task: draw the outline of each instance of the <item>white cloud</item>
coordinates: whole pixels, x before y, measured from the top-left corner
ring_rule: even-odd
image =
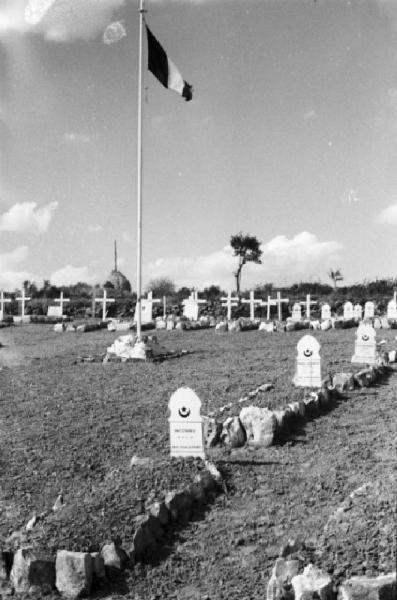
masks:
[[[77,133],[71,132],[67,133],[65,133],[63,137],[66,142],[73,144],[86,144],[90,142],[90,136],[86,134]]]
[[[103,227],[101,225],[97,224],[93,225],[88,225],[87,230],[88,232],[93,233],[97,233],[103,231]]]
[[[73,285],[79,282],[91,283],[97,280],[97,276],[95,274],[91,274],[88,267],[76,267],[71,265],[67,265],[54,272],[50,275],[50,280],[52,284],[56,286],[69,285]]]
[[[58,206],[58,202],[52,202],[42,207],[38,208],[36,202],[25,202],[15,204],[6,212],[0,216],[0,231],[20,232],[43,233],[47,231],[54,213]]]
[[[13,291],[15,288],[20,287],[24,280],[37,280],[37,276],[20,268],[22,263],[26,260],[29,254],[29,250],[27,246],[20,246],[11,251],[0,254],[0,289],[7,291]]]
[[[265,281],[277,284],[284,282],[291,283],[314,277],[324,277],[328,268],[337,260],[342,246],[339,242],[333,241],[320,242],[316,235],[308,232],[302,232],[290,239],[283,235],[277,236],[261,246],[263,252],[261,265],[248,263],[244,266],[242,276],[242,289]],[[229,245],[221,250],[194,258],[178,257],[157,260],[147,265],[143,271],[147,280],[162,276],[167,276],[174,280],[177,286],[195,286],[202,288],[212,284],[220,285],[224,289],[234,288],[234,279],[233,274],[237,265],[237,259],[234,255]]]
[[[382,210],[380,214],[378,216],[376,220],[377,222],[390,225],[397,225],[397,204],[394,204]]]

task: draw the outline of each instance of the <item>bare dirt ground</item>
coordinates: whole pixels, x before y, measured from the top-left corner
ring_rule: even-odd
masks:
[[[151,565],[137,565],[116,584],[117,591],[104,590],[96,596],[112,599],[143,600],[154,598],[243,600],[263,598],[272,565],[281,548],[291,537],[305,541],[308,547],[301,560],[312,560],[333,574],[335,583],[352,574],[391,572],[395,567],[396,472],[397,374],[395,369],[385,381],[371,388],[349,392],[328,411],[293,432],[285,442],[267,449],[210,450],[209,454],[225,475],[227,493],[220,495],[190,523],[169,536],[163,554]],[[156,364],[75,364],[77,356],[102,353],[117,335],[101,331],[84,334],[55,334],[50,327],[33,325],[0,331],[0,408],[0,541],[25,524],[32,514],[50,506],[60,491],[64,492],[70,515],[67,530],[79,527],[73,520],[74,491],[79,490],[79,496],[99,485],[104,492],[112,491],[112,470],[128,463],[133,453],[164,461],[168,453],[167,405],[170,395],[181,385],[189,385],[202,397],[204,414],[240,397],[264,382],[274,382],[275,388],[264,400],[270,408],[279,408],[302,393],[292,387],[297,343],[303,332],[269,335],[257,332],[218,336],[212,331],[168,332],[160,338],[170,349],[185,348],[195,353],[178,360]],[[323,372],[349,370],[356,330],[315,332],[322,346]],[[125,514],[119,535],[128,548],[128,536],[125,530],[132,484],[124,479],[117,495],[107,494],[109,511],[115,501]],[[384,338],[389,349],[396,348],[395,331],[380,331],[377,340]],[[338,512],[334,513],[350,494],[365,484],[369,484]]]

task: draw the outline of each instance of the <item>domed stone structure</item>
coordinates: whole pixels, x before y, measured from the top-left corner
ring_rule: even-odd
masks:
[[[116,290],[131,291],[131,285],[129,281],[123,273],[117,269],[117,246],[115,240],[114,244],[115,260],[114,268],[111,272],[107,278],[106,282],[104,283],[104,287],[111,287]]]

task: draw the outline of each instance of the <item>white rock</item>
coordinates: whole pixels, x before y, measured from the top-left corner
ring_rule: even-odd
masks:
[[[93,577],[93,561],[90,553],[78,552],[73,552],[65,550],[58,550],[56,558],[56,586],[59,592],[69,598],[76,598],[80,596],[89,594],[91,590]]]
[[[239,416],[242,424],[246,432],[248,442],[257,445],[268,446],[272,445],[276,431],[277,425],[277,421],[272,411],[266,408],[262,408],[253,406],[243,407]]]
[[[334,596],[333,591],[333,587],[331,577],[326,573],[317,568],[312,564],[310,564],[304,568],[303,574],[292,577],[291,583],[294,590],[295,600],[303,600],[307,592],[312,593],[316,592],[318,596],[321,600],[333,600]]]

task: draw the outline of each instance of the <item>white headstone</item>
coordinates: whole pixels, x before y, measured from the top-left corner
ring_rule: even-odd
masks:
[[[62,317],[62,308],[59,306],[49,306],[47,310],[47,316],[52,317]]]
[[[321,308],[321,319],[323,320],[330,319],[331,317],[331,308],[329,304],[324,304]]]
[[[299,303],[295,303],[293,306],[292,311],[292,317],[291,317],[293,321],[300,321],[302,317],[301,312],[301,306]]]
[[[304,387],[321,387],[321,359],[319,353],[320,349],[320,345],[318,341],[315,337],[308,335],[304,335],[297,344],[297,351],[298,351],[296,367],[296,373],[293,382],[295,386]]]
[[[344,304],[343,309],[343,317],[345,320],[349,320],[354,318],[353,304],[349,301],[348,301]]]
[[[394,300],[389,301],[387,308],[387,318],[390,319],[394,320],[397,319],[397,304],[396,300],[392,299]]]
[[[201,402],[199,398],[193,390],[186,387],[177,390],[171,397],[168,405],[170,412],[169,422],[170,426],[170,442],[171,456],[176,457],[186,457],[193,456],[205,459],[203,427],[203,421],[200,414]]]
[[[363,310],[361,305],[357,303],[356,305],[355,303],[353,310],[354,318],[360,320],[362,319],[362,314]]]
[[[370,318],[374,318],[375,308],[374,302],[370,301],[368,301],[365,303],[364,310],[364,319]]]
[[[183,315],[190,320],[194,321],[198,321],[199,304],[206,303],[206,300],[198,300],[198,293],[195,289],[186,300],[183,301]]]
[[[153,322],[153,304],[161,302],[161,299],[153,299],[153,295],[151,290],[147,295],[147,298],[141,298],[141,323],[145,324]],[[136,321],[136,314],[134,317],[134,321]]]
[[[376,363],[377,354],[376,341],[376,330],[369,324],[361,323],[358,328],[356,334],[355,349],[354,354],[351,360],[352,363],[372,365]]]

